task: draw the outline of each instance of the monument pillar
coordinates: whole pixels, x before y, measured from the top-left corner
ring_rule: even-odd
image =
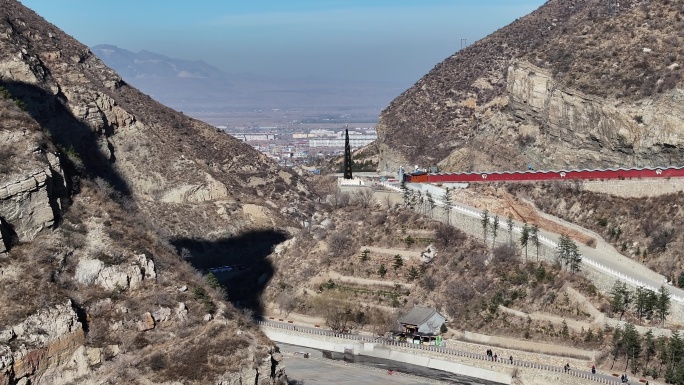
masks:
[[[345,144],[344,167],[344,179],[353,179],[352,172],[352,163],[351,150],[350,146],[349,139],[348,129],[345,129]]]

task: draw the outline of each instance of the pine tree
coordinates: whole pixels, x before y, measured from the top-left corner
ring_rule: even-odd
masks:
[[[483,234],[485,246],[487,245],[487,231],[489,224],[489,213],[487,209],[486,209],[482,211],[481,216],[481,225],[483,230]]]
[[[362,262],[367,262],[370,258],[369,259],[370,250],[368,249],[364,249],[361,254],[361,258],[360,256]]]
[[[535,223],[530,230],[530,239],[534,245],[536,249],[536,258],[537,264],[539,261],[539,249],[540,245],[539,234],[539,228]]]
[[[447,224],[451,225],[450,221],[451,205],[452,203],[450,195],[450,188],[446,186],[445,192],[442,198],[444,204],[444,208],[447,219]]]
[[[402,192],[402,195],[405,207],[410,207],[411,200],[411,196],[412,196],[411,192],[408,188],[405,180],[402,180],[401,183],[400,188]]]
[[[208,285],[213,288],[218,288],[220,285],[220,283],[215,275],[211,272],[205,276],[205,280]]]
[[[492,225],[492,249],[494,249],[500,223],[500,221],[498,215],[495,215]]]
[[[645,363],[644,367],[648,367],[648,365],[654,356],[656,352],[656,342],[654,338],[653,333],[651,329],[650,329],[645,333],[643,342]]]
[[[611,349],[611,353],[613,356],[613,361],[610,369],[612,369],[614,365],[617,358],[622,355],[624,351],[624,347],[623,343],[624,341],[622,337],[622,330],[619,325],[614,328],[613,337]]]
[[[400,254],[397,254],[394,256],[393,267],[396,270],[402,267],[403,265],[403,259]]]
[[[411,266],[407,274],[407,278],[411,281],[415,280],[418,277],[419,273],[415,266]]]
[[[432,219],[434,210],[436,204],[430,192],[426,192],[426,199],[429,210],[430,219],[431,217]]]
[[[512,233],[514,226],[513,218],[510,214],[507,218],[507,230],[509,238],[509,243],[511,243],[513,242]]]
[[[661,286],[657,295],[656,311],[658,316],[661,321],[661,326],[663,326],[667,315],[669,315],[670,310],[671,306],[670,299],[671,301],[671,296],[668,290],[663,286]]]
[[[667,347],[667,356],[666,361],[667,368],[665,378],[668,383],[682,384],[684,381],[678,382],[678,376],[684,374],[684,372],[678,370],[684,361],[684,343],[678,330],[674,330],[669,340],[669,343]]]
[[[569,331],[567,323],[565,319],[563,319],[561,333],[562,337],[567,339],[569,336]]]
[[[525,221],[521,232],[520,241],[521,247],[525,247],[525,262],[527,262],[528,252],[528,243],[530,235],[529,228],[528,224]]]
[[[636,313],[640,323],[644,314],[648,297],[648,290],[641,286],[638,286],[635,291],[634,300],[634,304]]]
[[[610,303],[612,311],[620,314],[619,319],[620,320],[629,307],[632,301],[632,297],[631,293],[624,282],[616,280],[610,292]]]
[[[623,341],[622,343],[627,360],[626,359],[625,371],[629,365],[631,360],[632,366],[632,373],[636,372],[636,359],[640,356],[641,352],[641,343],[638,331],[636,329],[631,323],[626,323],[623,330],[622,337]]]
[[[384,278],[385,274],[386,276],[387,271],[386,266],[385,268],[384,264],[381,264],[378,270],[378,274],[379,276]]]
[[[670,357],[669,357],[671,362],[678,362],[684,360],[684,342],[679,331],[674,329],[669,340],[669,344],[668,349],[669,349]]]
[[[581,256],[578,251],[578,247],[574,241],[568,236],[564,234],[560,237],[558,245],[556,249],[556,256],[558,264],[565,265],[573,273],[580,271]]]

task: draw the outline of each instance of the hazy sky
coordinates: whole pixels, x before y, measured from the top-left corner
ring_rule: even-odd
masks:
[[[462,38],[471,43],[537,8],[546,1],[540,0],[248,0],[120,0],[112,1],[90,0],[19,0],[24,4],[83,43],[91,46],[103,43],[113,44],[132,51],[144,49],[169,56],[193,60],[201,59],[227,72],[265,74],[277,77],[313,77],[385,82],[404,85],[412,84],[439,62],[459,50]]]

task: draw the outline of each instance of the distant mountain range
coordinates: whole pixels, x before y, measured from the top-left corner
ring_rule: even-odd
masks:
[[[175,109],[194,114],[246,111],[257,109],[310,109],[325,112],[344,111],[348,114],[377,114],[395,97],[403,91],[402,87],[362,82],[353,82],[322,79],[280,79],[263,77],[251,74],[228,74],[200,60],[194,61],[172,58],[145,50],[135,53],[113,45],[101,44],[90,48],[107,65],[119,73],[124,80],[159,101]]]
[[[154,78],[195,78],[204,79],[211,78],[216,79],[224,77],[222,72],[216,68],[201,61],[193,61],[171,58],[145,50],[135,53],[118,47],[113,45],[104,44],[91,47],[92,52],[94,53],[109,66],[114,68],[121,76],[127,79]]]

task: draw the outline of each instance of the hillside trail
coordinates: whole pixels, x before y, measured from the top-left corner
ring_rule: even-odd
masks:
[[[531,224],[538,224],[540,237],[546,238],[558,243],[561,234],[566,234],[578,241],[578,250],[587,260],[602,266],[601,274],[605,274],[612,280],[617,279],[610,271],[638,282],[642,285],[658,288],[664,284],[670,294],[679,298],[684,298],[684,290],[666,283],[665,277],[636,261],[621,254],[598,234],[592,231],[539,210],[533,203],[515,198],[504,193],[497,196],[486,196],[482,198],[490,212],[502,215],[513,214]],[[470,210],[471,214],[465,214],[472,216],[476,213],[481,214],[482,210],[472,205],[482,206],[479,202],[480,193],[471,191],[467,193],[463,192],[454,193],[453,203]],[[684,308],[684,304],[673,300],[673,313],[669,320],[679,322],[680,316]],[[514,221],[516,226],[522,227],[523,223],[519,221]],[[593,268],[587,261],[586,268]],[[473,233],[481,238],[481,234]],[[677,328],[682,324],[675,324]],[[627,281],[631,286],[635,285]]]
[[[400,287],[411,290],[414,286],[414,284],[380,280],[343,275],[334,271],[330,271],[322,273],[311,279],[312,282],[326,282],[331,279],[344,283],[348,283],[366,286],[379,286],[391,288]]]
[[[416,259],[420,259],[421,253],[420,251],[414,251],[403,249],[390,248],[371,246],[361,246],[359,252],[360,254],[363,250],[367,249],[373,252],[381,254],[394,255],[399,255],[405,260]]]
[[[542,211],[532,202],[523,198],[512,197],[509,193],[504,198],[505,204],[521,218],[532,224],[537,224],[540,228],[557,234],[563,232],[580,243],[579,247],[582,254],[608,265],[616,270],[626,273],[635,273],[640,277],[651,280],[652,285],[661,284],[665,281],[665,277],[618,252],[614,247],[604,240],[602,236],[595,232]],[[623,326],[627,322],[608,317],[595,308],[593,304],[580,293],[566,285],[566,291],[591,314],[594,320],[590,323],[581,321],[567,320],[568,327],[579,330],[583,327],[587,329],[587,325],[595,327],[607,324],[612,327]],[[563,317],[542,313],[535,312],[528,314],[532,320],[547,321],[557,324],[562,324]],[[671,329],[634,325],[642,333],[650,330],[656,335],[671,336]],[[681,292],[679,288],[667,287],[670,292]],[[679,323],[671,323],[672,327],[682,327]],[[671,321],[677,322],[672,316]]]
[[[569,229],[573,232],[568,236],[578,233],[583,236],[574,239],[581,242],[580,246],[588,256],[599,258],[604,261],[610,261],[622,268],[617,271],[634,272],[639,276],[644,277],[661,285],[666,281],[664,276],[655,272],[647,267],[618,252],[614,247],[604,240],[602,236],[595,232],[542,211],[532,202],[521,198],[518,207],[522,204],[532,209],[536,215],[546,221],[554,223],[558,226],[564,228]],[[543,228],[540,224],[540,227],[555,233],[558,233],[552,229]],[[682,291],[675,288],[671,288],[677,291]],[[587,238],[592,241],[586,242]]]
[[[549,313],[537,311],[535,312],[526,312],[509,308],[499,305],[499,309],[503,312],[507,314],[522,318],[528,318],[534,321],[545,322],[551,323],[554,327],[562,327],[564,320],[569,329],[579,332],[583,330],[603,328],[607,325],[614,327],[618,326],[623,327],[628,321],[612,318],[607,316],[599,310],[583,295],[573,288],[566,284],[564,288],[570,299],[582,306],[584,311],[590,315],[591,320],[578,320]],[[672,330],[653,326],[645,326],[634,324],[633,325],[642,335],[650,330],[655,336],[671,336]]]

